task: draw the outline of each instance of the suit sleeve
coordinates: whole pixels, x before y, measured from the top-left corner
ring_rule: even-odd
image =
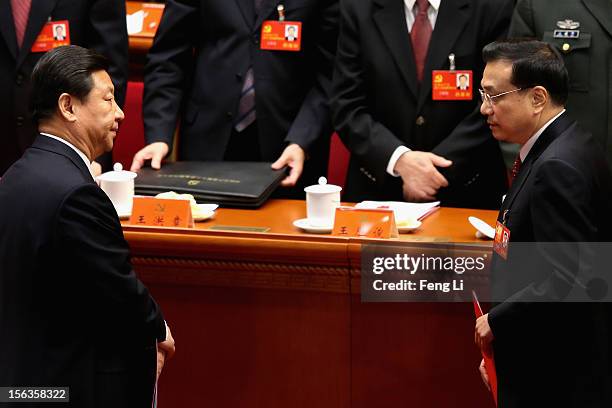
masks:
[[[535,182],[529,198],[530,202],[529,211],[533,223],[535,255],[524,261],[525,268],[510,273],[530,274],[536,268],[546,271],[545,277],[533,282],[490,311],[489,323],[496,338],[519,328],[515,325],[520,325],[532,302],[556,302],[563,301],[577,284],[582,270],[590,264],[588,247],[579,244],[597,240],[597,230],[595,216],[589,202],[591,186],[579,171],[564,161],[555,159],[547,161],[540,166],[535,175]]]
[[[101,331],[119,332],[118,336],[127,336],[164,341],[166,336],[165,323],[160,309],[145,287],[136,276],[131,266],[129,247],[123,236],[122,230],[110,201],[102,191],[95,184],[88,184],[77,188],[69,193],[59,210],[56,227],[56,247],[58,251],[63,252],[68,266],[80,273],[82,286],[74,288],[92,293],[92,303],[98,312],[96,318],[101,326]],[[109,329],[103,328],[109,324]]]
[[[191,76],[191,68],[194,62],[193,53],[194,46],[193,41],[197,36],[196,32],[198,7],[195,1],[168,0],[145,66],[144,84],[143,114],[146,143],[164,142],[171,147],[186,84]]]
[[[90,29],[88,33],[88,42],[87,46],[106,56],[110,62],[109,73],[113,81],[115,88],[115,98],[120,107],[124,106],[127,85],[128,73],[128,50],[129,46],[127,30],[125,1],[121,0],[95,0],[92,3],[89,13]]]
[[[351,153],[373,170],[376,179],[382,182],[386,173],[386,165],[395,149],[402,145],[402,141],[385,126],[374,118],[368,108],[366,81],[361,51],[359,22],[353,9],[353,1],[342,0],[341,9],[340,29],[337,56],[333,79],[332,113],[334,126],[340,137]]]
[[[329,102],[331,95],[331,81],[337,44],[338,30],[339,4],[338,0],[325,0],[319,13],[318,28],[316,39],[316,50],[310,64],[316,71],[316,76],[313,86],[308,93],[295,119],[290,128],[286,139],[287,143],[297,143],[308,152],[310,146],[320,137],[328,137],[332,132]]]

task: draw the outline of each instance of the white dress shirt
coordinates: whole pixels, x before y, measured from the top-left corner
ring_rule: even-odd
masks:
[[[40,132],[40,134],[51,138],[63,143],[68,146],[76,152],[86,165],[86,166],[90,173],[94,181],[95,181],[95,177],[92,171],[91,167],[91,163],[85,154],[78,149],[73,145],[67,141],[59,137],[46,133]]]
[[[400,177],[394,170],[395,166],[401,155],[412,150],[407,147],[402,145],[395,150],[389,160],[387,167],[387,173],[395,177]],[[416,0],[404,0],[404,7],[407,27],[410,33],[415,21],[415,16]],[[430,22],[432,29],[434,29],[441,2],[441,0],[429,0],[428,18]]]
[[[408,30],[410,32],[415,21],[416,13],[415,9],[416,5],[416,0],[404,0],[404,6]],[[429,0],[430,6],[428,10],[428,18],[430,22],[432,29],[434,29],[440,5],[441,0]]]

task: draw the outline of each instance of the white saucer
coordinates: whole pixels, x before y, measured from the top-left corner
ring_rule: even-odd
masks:
[[[422,222],[417,220],[418,221],[415,221],[413,225],[407,226],[397,226],[398,232],[403,233],[411,232],[417,230],[422,224]]]
[[[218,204],[197,204],[201,211],[215,211],[219,206]]]
[[[494,239],[495,235],[495,229],[488,224],[484,221],[474,216],[469,216],[468,220],[471,224],[477,230],[476,237],[484,239],[486,238],[490,239]]]
[[[294,220],[293,224],[294,226],[303,230],[310,233],[319,234],[331,233],[333,227],[332,225],[326,226],[315,226],[311,225],[307,218],[302,219]]]
[[[199,212],[197,216],[194,212],[193,216],[193,220],[196,222],[203,221],[209,219],[213,217],[215,213],[215,211],[219,206],[216,204],[197,204],[198,207],[200,211]]]

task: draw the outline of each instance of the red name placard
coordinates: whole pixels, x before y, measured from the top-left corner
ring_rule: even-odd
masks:
[[[193,228],[194,226],[190,203],[188,200],[160,199],[149,197],[135,197],[134,200],[130,224],[145,226],[183,228]]]
[[[352,207],[338,207],[335,213],[334,226],[332,234],[336,236],[373,238],[384,239],[399,237],[396,225],[393,211],[389,209],[360,209]]]

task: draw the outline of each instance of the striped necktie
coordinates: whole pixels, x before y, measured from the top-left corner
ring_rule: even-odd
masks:
[[[22,47],[25,32],[27,25],[30,10],[31,6],[31,0],[11,0],[11,7],[14,21],[15,29],[17,40],[18,48]]]
[[[238,110],[238,115],[234,127],[236,131],[241,132],[250,126],[256,119],[256,115],[254,78],[254,74],[252,66],[250,66],[245,75],[245,79],[242,87]],[[259,15],[263,0],[254,0],[255,13]]]
[[[234,127],[236,131],[241,132],[244,130],[254,122],[256,118],[255,99],[254,76],[252,67],[249,67],[243,85],[238,110],[238,117]]]
[[[417,72],[417,78],[420,83],[423,80],[425,63],[427,55],[429,44],[433,30],[427,14],[429,7],[429,0],[417,0],[416,3],[417,10],[414,23],[412,27],[410,35],[414,53]]]

